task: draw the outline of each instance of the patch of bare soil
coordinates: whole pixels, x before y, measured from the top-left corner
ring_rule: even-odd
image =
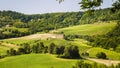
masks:
[[[99,59],[90,58],[86,58],[86,59],[100,63],[104,64],[108,66],[111,66],[113,64],[114,65],[118,65],[116,64],[120,63],[120,61],[111,60]]]
[[[26,36],[15,38],[10,38],[13,39],[19,39],[17,38],[22,39],[63,39],[64,38],[63,34],[52,34],[46,33],[44,34],[37,34]]]

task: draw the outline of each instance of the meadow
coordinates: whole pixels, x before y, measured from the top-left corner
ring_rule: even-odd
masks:
[[[80,25],[68,27],[66,28],[58,29],[58,31],[63,32],[64,32],[65,35],[91,35],[89,36],[96,35],[103,35],[107,33],[113,29],[115,27],[116,23],[112,23],[114,22],[110,23],[100,23],[90,24]]]
[[[11,48],[7,47],[0,45],[0,55],[6,55],[6,51],[10,49]]]
[[[76,62],[79,60],[67,59],[56,58],[56,56],[48,54],[28,54],[30,55],[25,55],[15,56],[9,57],[2,59],[0,59],[0,67],[3,68],[17,68],[15,67],[20,68],[67,68],[65,67],[69,68],[73,68],[72,67],[75,63]],[[84,60],[87,62],[91,62],[92,61]]]

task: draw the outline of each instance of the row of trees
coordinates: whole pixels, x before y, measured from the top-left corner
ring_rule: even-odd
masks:
[[[79,50],[77,46],[71,46],[73,45],[67,46],[57,46],[53,43],[52,43],[48,46],[44,46],[43,42],[39,42],[41,43],[37,43],[31,46],[29,44],[25,44],[23,47],[19,48],[17,49],[19,50],[12,49],[8,50],[7,53],[8,56],[20,55],[24,54],[37,53],[35,54],[43,53],[56,54],[59,56],[57,57],[65,58],[74,59],[81,58],[80,53],[79,55]]]

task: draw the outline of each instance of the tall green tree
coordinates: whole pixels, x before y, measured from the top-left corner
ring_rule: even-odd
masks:
[[[12,56],[17,55],[16,49],[15,51],[12,47],[10,50],[7,50],[7,55],[8,55]]]
[[[23,46],[25,53],[26,54],[30,54],[31,52],[31,46],[30,48],[29,44],[24,44],[24,48]]]
[[[51,43],[48,47],[48,53],[53,54],[54,54],[54,50],[56,46],[54,43]]]
[[[63,55],[64,59],[65,58],[73,59],[80,58],[82,57],[80,56],[78,47],[76,46],[70,45],[72,46],[65,47]]]
[[[120,0],[116,0],[118,1],[114,1],[116,2],[112,4],[113,8],[120,10]]]
[[[103,0],[83,0],[79,3],[81,6],[80,5],[81,9],[90,9],[91,10],[99,6],[103,3]]]
[[[43,42],[39,42],[41,43],[38,43],[32,46],[32,52],[35,53],[42,53],[44,49],[44,45]]]

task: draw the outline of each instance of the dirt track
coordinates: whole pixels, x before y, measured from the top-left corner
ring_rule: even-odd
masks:
[[[63,39],[64,35],[63,37],[63,34],[51,34],[47,33],[45,34],[35,34],[26,36],[15,38],[10,38],[13,39],[19,39],[17,38],[22,39],[47,39],[54,38],[52,39],[56,38],[59,39]]]
[[[100,59],[90,58],[82,57],[88,60],[94,61],[95,62],[104,64],[108,66],[111,66],[113,64],[114,65],[118,65],[116,64],[120,63],[120,61],[112,60]],[[88,53],[89,53],[89,52],[91,48],[90,48],[86,50],[84,51]]]
[[[115,65],[119,63],[120,63],[120,61],[111,60],[99,59],[90,58],[86,58],[86,59],[97,62],[97,63],[101,63],[107,65],[107,66],[111,66],[112,64]]]

